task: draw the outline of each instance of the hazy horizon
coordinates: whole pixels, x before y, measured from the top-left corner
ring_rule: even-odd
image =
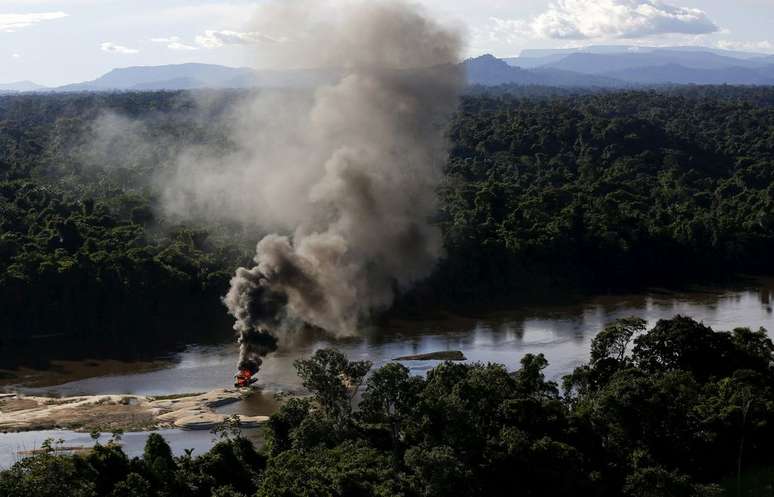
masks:
[[[187,63],[207,63],[238,67],[271,68],[277,64],[270,61],[273,45],[292,41],[296,34],[290,25],[281,33],[267,33],[254,29],[261,20],[255,18],[256,7],[266,2],[245,1],[171,0],[162,2],[114,0],[109,2],[92,0],[0,0],[0,83],[31,81],[48,87],[92,80],[114,68]],[[490,53],[498,57],[517,56],[523,49],[576,47],[594,45],[697,46],[774,54],[774,43],[767,28],[774,20],[774,4],[765,0],[741,0],[732,4],[718,0],[529,0],[516,5],[500,0],[453,2],[446,0],[420,0],[421,4],[433,18],[462,29],[466,34],[465,57]],[[267,54],[255,59],[255,52]]]

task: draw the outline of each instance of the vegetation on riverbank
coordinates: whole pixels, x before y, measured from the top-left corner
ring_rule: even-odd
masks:
[[[730,274],[736,271],[772,272],[774,216],[774,88],[709,87],[658,91],[581,93],[504,88],[466,95],[449,131],[451,150],[442,188],[437,222],[442,229],[447,255],[432,278],[402,300],[402,307],[486,302],[512,295],[552,295],[558,292],[600,290]],[[193,146],[226,152],[230,147],[224,115],[245,96],[239,92],[211,92],[194,97],[186,92],[32,95],[0,98],[0,342],[54,335],[136,343],[139,335],[145,340],[186,339],[214,329],[227,334],[230,324],[220,301],[235,267],[248,263],[261,232],[257,227],[187,222],[182,223],[159,208],[163,175],[183,148]]]
[[[770,495],[774,486],[774,345],[763,330],[737,329],[731,332],[716,332],[686,317],[660,321],[649,332],[638,318],[621,319],[604,329],[593,341],[590,362],[566,377],[561,386],[544,378],[543,371],[547,364],[542,355],[525,355],[520,369],[512,374],[497,364],[443,363],[423,377],[411,376],[404,366],[392,362],[368,375],[370,363],[349,361],[335,350],[321,350],[296,365],[300,376],[313,398],[289,400],[268,422],[266,450],[258,453],[247,440],[233,433],[205,455],[174,457],[161,437],[151,436],[143,458],[129,460],[117,444],[104,445],[85,455],[63,456],[50,452],[25,459],[0,474],[0,494],[6,496],[274,496],[341,497],[392,496],[493,496],[518,494],[532,496],[583,495],[605,497],[703,497],[715,495]],[[365,385],[358,409],[352,408],[356,386]]]

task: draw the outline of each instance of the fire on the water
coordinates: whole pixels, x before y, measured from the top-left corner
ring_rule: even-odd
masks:
[[[247,387],[258,381],[257,378],[253,378],[254,374],[252,371],[245,369],[240,369],[235,376],[235,381],[234,386],[237,388],[242,388]]]
[[[254,377],[259,370],[262,363],[262,358],[277,349],[277,339],[265,329],[251,330],[241,332],[239,337],[240,353],[240,358],[234,384],[235,388],[243,388],[248,387],[257,382],[257,378]]]

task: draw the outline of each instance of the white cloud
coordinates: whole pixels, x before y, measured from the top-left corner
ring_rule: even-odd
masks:
[[[670,5],[660,0],[555,0],[546,11],[531,20],[530,28],[534,36],[540,38],[574,40],[593,39],[633,39],[666,34],[698,35],[718,32],[720,28],[701,10]]]
[[[105,42],[100,45],[102,51],[111,53],[126,54],[134,54],[139,53],[139,50],[119,45],[112,42]]]
[[[532,36],[532,29],[529,23],[525,20],[513,19],[504,19],[493,17],[490,18],[491,26],[491,32],[493,39],[502,40],[511,43],[519,41]]]
[[[12,52],[11,57],[15,59],[20,59],[22,57],[21,54],[17,53],[13,53]]]
[[[164,4],[189,4],[163,8],[157,11],[158,17],[164,19],[175,19],[176,23],[184,25],[213,26],[241,26],[254,15],[257,6],[257,2],[240,0],[236,2],[232,2],[225,0],[189,2],[161,2],[157,0],[152,4],[160,6]]]
[[[528,21],[515,19],[504,19],[496,17],[490,17],[487,23],[480,26],[473,26],[470,30],[470,41],[473,55],[478,55],[480,51],[494,52],[490,47],[497,46],[503,49],[513,51],[516,47],[523,46],[525,42],[534,37],[532,30]]]
[[[6,14],[0,13],[0,32],[13,32],[21,29],[26,28],[45,21],[63,18],[68,16],[68,14],[61,12],[43,12],[41,13],[13,14]]]
[[[172,50],[181,50],[188,51],[197,50],[200,48],[195,46],[186,44],[181,42],[172,42],[167,45],[167,49],[168,48]]]
[[[227,30],[215,31],[217,30],[207,30],[204,34],[196,37],[196,43],[202,47],[207,48],[218,48],[227,45],[238,45],[262,43],[280,43],[287,40],[284,38],[277,38],[255,32],[239,32]]]
[[[175,50],[180,50],[187,51],[198,50],[198,47],[184,43],[178,36],[170,36],[172,37],[152,38],[151,41],[153,42],[166,44],[168,49]]]
[[[721,40],[716,43],[716,47],[721,49],[730,50],[751,51],[770,52],[774,52],[774,42],[766,40],[760,41],[745,41],[747,42],[728,40]]]
[[[150,41],[157,43],[168,43],[179,42],[180,38],[176,36],[170,36],[172,37],[167,37],[153,38],[152,37]]]

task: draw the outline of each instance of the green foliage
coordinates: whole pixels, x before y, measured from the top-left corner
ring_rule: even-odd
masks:
[[[127,475],[126,479],[117,483],[110,493],[110,497],[146,497],[152,494],[152,486],[147,480],[137,473],[131,473]]]
[[[537,355],[531,354],[526,354],[521,361],[521,368],[515,375],[517,390],[526,397],[547,398],[556,398],[558,393],[555,382],[546,382],[543,370],[548,366],[548,362],[542,353]]]
[[[472,477],[471,471],[460,461],[452,448],[447,446],[434,446],[420,445],[409,448],[405,455],[405,463],[412,470],[408,480],[417,490],[419,495],[458,496],[471,495],[470,481]]]
[[[280,408],[278,412],[272,415],[268,423],[267,438],[267,445],[270,455],[277,455],[294,447],[292,436],[310,414],[312,410],[312,402],[308,399],[304,399],[292,398]]]
[[[94,476],[93,482],[98,495],[107,495],[120,482],[128,478],[130,470],[130,462],[128,458],[121,449],[119,445],[110,443],[106,445],[97,444],[91,452],[84,458],[87,465],[92,469]],[[131,486],[134,482],[128,482],[127,492],[132,488],[137,488]]]
[[[241,419],[238,413],[225,418],[223,422],[211,429],[211,433],[219,438],[219,439],[224,440],[238,439],[242,437],[241,428]]]
[[[81,459],[59,456],[49,452],[32,457],[23,459],[8,470],[0,472],[0,495],[11,497],[24,497],[28,496],[45,497],[90,497],[97,496],[93,480],[94,474],[84,468]]]
[[[705,88],[681,91],[617,92],[529,97],[520,91],[466,96],[449,132],[452,148],[441,193],[441,224],[448,256],[433,279],[433,289],[451,301],[492,299],[510,294],[620,288],[724,275],[734,271],[772,271],[770,252],[774,236],[774,89]]]
[[[388,458],[378,451],[367,447],[364,443],[345,442],[339,446],[331,449],[320,447],[305,451],[291,450],[271,459],[261,482],[257,497],[386,497],[402,495],[394,486],[395,475],[392,473]]]
[[[606,359],[611,359],[620,363],[624,362],[629,344],[635,335],[645,331],[646,327],[646,322],[640,318],[623,318],[608,326],[597,335],[592,342],[591,353],[591,362],[595,364]]]
[[[422,385],[421,379],[411,376],[408,368],[398,363],[389,363],[376,371],[368,378],[365,392],[359,406],[358,416],[364,421],[388,432],[390,439],[390,445],[393,451],[393,466],[399,467],[402,441],[403,425],[414,415]]]
[[[146,442],[143,455],[143,460],[150,473],[155,480],[160,481],[167,480],[174,471],[176,466],[171,449],[162,436],[156,433],[151,433]]]
[[[294,365],[304,387],[310,390],[325,415],[331,419],[340,422],[346,421],[351,413],[353,400],[372,365],[370,361],[350,361],[339,351],[332,349],[318,349],[310,359],[295,361]]]
[[[248,258],[253,240],[241,240],[230,227],[207,227],[179,224],[159,210],[161,192],[158,181],[181,148],[193,144],[221,148],[224,129],[214,117],[205,123],[192,97],[179,93],[149,93],[145,94],[95,94],[0,97],[0,300],[5,304],[0,315],[0,340],[4,343],[54,335],[132,343],[137,336],[158,339],[171,321],[190,334],[201,334],[229,328],[219,298],[225,292],[233,269]],[[139,118],[144,125],[113,126],[112,121]],[[225,112],[236,95],[222,95],[220,109]]]
[[[222,486],[217,488],[212,491],[212,497],[246,497],[245,494],[240,493],[235,490],[230,486]]]
[[[633,497],[721,497],[723,494],[718,486],[710,485],[698,485],[687,476],[674,471],[670,472],[660,467],[639,469],[629,476],[624,487],[625,495]]]

